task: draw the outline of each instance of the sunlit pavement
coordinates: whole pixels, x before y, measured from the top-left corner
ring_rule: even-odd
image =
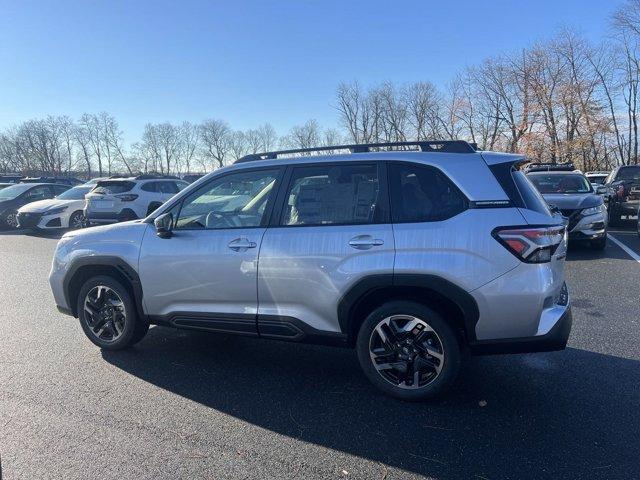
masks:
[[[510,478],[579,478],[628,479],[640,477],[640,265],[612,241],[602,253],[583,246],[570,247],[566,270],[574,307],[574,326],[567,351],[519,356],[476,357],[469,360],[454,391],[435,403],[409,404],[385,397],[363,378],[353,351],[153,328],[139,346],[123,352],[102,353],[86,339],[76,321],[57,312],[46,280],[57,236],[0,232],[0,451],[3,479],[199,478],[343,478],[382,479],[422,477],[487,479]],[[639,255],[640,241],[630,225],[609,232]]]

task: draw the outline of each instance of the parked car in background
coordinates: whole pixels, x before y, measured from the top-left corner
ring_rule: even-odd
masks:
[[[608,217],[603,198],[596,193],[584,174],[574,171],[557,170],[528,172],[527,176],[542,195],[546,202],[553,208],[557,208],[568,221],[567,229],[570,240],[584,240],[589,241],[592,247],[598,249],[604,249],[607,241],[607,231]]]
[[[171,176],[141,175],[136,177],[122,178],[113,178],[98,181],[95,187],[86,197],[86,203],[85,216],[89,224],[105,224],[137,219],[146,217],[170,198],[190,184],[184,181]]]
[[[608,176],[611,172],[605,171],[588,171],[585,175],[592,185],[595,190],[598,185],[604,185],[606,180]]]
[[[182,179],[185,181],[189,183],[192,183],[201,178],[205,175],[203,174],[185,174],[187,175],[183,175]]]
[[[41,200],[50,199],[64,192],[71,187],[68,185],[41,183],[19,183],[0,190],[0,225],[6,228],[14,229],[18,227],[17,213],[19,208],[29,203]]]
[[[96,185],[99,181],[106,180],[110,177],[96,177],[94,178],[93,178],[84,183],[86,185]]]
[[[633,216],[637,215],[640,208],[640,165],[627,165],[617,167],[610,173],[604,185],[611,190],[608,206],[610,222],[615,225],[620,222],[623,216]]]
[[[25,177],[20,180],[21,183],[49,183],[63,185],[74,186],[83,183],[82,181],[78,179],[73,177],[51,176],[42,176],[38,177]]]
[[[85,225],[84,211],[85,205],[85,195],[89,193],[96,185],[90,185],[82,184],[71,188],[51,199],[37,201],[29,203],[18,209],[17,215],[18,225],[21,228],[32,228],[40,230],[52,230],[64,228],[76,229],[81,228]]]
[[[366,377],[384,392],[406,400],[423,400],[447,391],[456,378],[465,350],[479,354],[532,352],[564,349],[571,327],[571,310],[564,272],[566,249],[563,218],[552,214],[542,197],[517,167],[526,160],[522,155],[478,152],[469,143],[458,141],[427,142],[327,147],[251,155],[190,185],[142,222],[130,222],[68,233],[58,242],[49,279],[59,311],[78,317],[86,336],[102,349],[119,350],[142,340],[151,324],[246,336],[354,347]],[[104,193],[91,192],[90,199],[139,193],[142,181],[107,181]]]

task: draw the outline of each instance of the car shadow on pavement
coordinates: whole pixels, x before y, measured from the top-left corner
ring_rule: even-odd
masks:
[[[474,357],[467,362],[455,387],[445,398],[429,403],[407,403],[383,395],[365,380],[353,350],[204,334],[154,327],[138,346],[122,352],[102,351],[104,359],[118,368],[170,392],[268,430],[300,440],[419,474],[437,478],[639,478],[640,474],[638,433],[640,429],[640,362],[577,349],[535,355]]]

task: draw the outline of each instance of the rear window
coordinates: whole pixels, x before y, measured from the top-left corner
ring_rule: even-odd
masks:
[[[514,170],[512,176],[516,186],[522,198],[525,208],[542,214],[551,215],[551,213],[545,200],[536,188],[522,171]]]
[[[93,191],[93,193],[104,194],[115,194],[124,193],[129,191],[135,186],[135,182],[125,181],[99,181],[96,187]]]

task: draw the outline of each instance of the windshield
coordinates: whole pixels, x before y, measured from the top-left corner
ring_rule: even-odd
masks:
[[[4,200],[17,198],[21,194],[33,187],[33,184],[17,184],[0,190],[0,199]]]
[[[93,186],[79,186],[70,189],[60,194],[55,197],[56,199],[67,200],[79,200],[84,199],[85,195],[90,192]]]
[[[627,166],[620,169],[616,177],[616,180],[633,180],[640,181],[640,166]]]
[[[527,176],[531,181],[542,194],[553,194],[557,193],[564,194],[569,194],[588,193],[592,192],[592,188],[588,180],[583,175],[575,174],[535,174]]]

